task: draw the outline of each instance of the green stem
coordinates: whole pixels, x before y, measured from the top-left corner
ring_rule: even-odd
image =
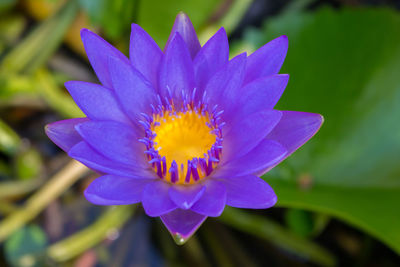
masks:
[[[22,208],[11,214],[2,221],[0,223],[0,242],[4,241],[7,237],[13,233],[35,217],[51,202],[64,192],[84,174],[89,170],[83,165],[75,161],[72,161],[55,175],[41,189],[28,199],[23,208]]]
[[[226,207],[225,211],[218,219],[230,226],[268,241],[281,248],[317,264],[325,266],[334,266],[336,261],[333,255],[325,249],[310,241],[293,234],[275,222],[269,220],[262,216],[254,215],[232,208]]]
[[[118,229],[130,218],[134,211],[133,207],[129,205],[125,206],[119,206],[110,208],[94,223],[88,227],[65,239],[50,246],[47,250],[47,255],[53,260],[57,262],[63,262],[71,259],[77,256],[96,245]]]

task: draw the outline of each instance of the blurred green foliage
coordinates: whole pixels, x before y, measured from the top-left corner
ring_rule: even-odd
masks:
[[[40,266],[35,263],[37,257],[43,252],[47,245],[47,238],[45,232],[41,228],[36,225],[30,225],[20,229],[11,236],[5,243],[5,251],[6,257],[9,263],[12,267],[17,267]]]
[[[114,40],[118,39],[124,34],[129,33],[130,29],[130,24],[136,20],[137,8],[140,1],[134,0],[116,0],[112,1],[106,0],[99,0],[95,1],[91,0],[79,0],[79,2],[82,7],[89,16],[92,23],[101,26],[107,38]]]
[[[287,34],[290,41],[290,47],[282,72],[291,74],[290,82],[278,105],[278,109],[287,109],[322,113],[325,118],[325,123],[319,133],[306,145],[274,170],[264,176],[277,192],[280,206],[294,207],[327,213],[340,218],[368,232],[385,242],[400,253],[400,230],[396,222],[400,220],[400,211],[395,203],[400,203],[400,125],[398,121],[400,117],[400,86],[398,72],[400,68],[400,17],[398,13],[388,9],[352,9],[336,11],[331,9],[323,9],[313,13],[290,14],[272,20],[265,25],[263,30],[250,32],[245,39],[256,47],[283,33]]]
[[[400,67],[400,14],[390,9],[335,9],[326,8],[309,11],[303,10],[312,0],[293,1],[279,16],[267,19],[261,29],[249,29],[234,45],[237,50],[256,49],[275,37],[286,33],[290,42],[288,56],[281,72],[292,75],[289,84],[278,105],[278,109],[297,110],[320,113],[325,116],[325,123],[319,133],[308,143],[291,157],[263,177],[277,192],[280,207],[288,207],[284,219],[286,226],[264,216],[228,208],[218,220],[239,231],[267,241],[275,246],[316,264],[330,266],[338,262],[334,255],[311,240],[324,230],[331,217],[340,219],[372,235],[400,254],[400,210],[396,207],[400,200],[400,80],[398,74]],[[54,56],[83,11],[92,23],[78,26],[95,28],[107,39],[126,51],[131,22],[140,24],[162,48],[167,39],[176,14],[181,10],[187,13],[201,37],[208,36],[223,25],[230,34],[236,27],[252,1],[248,0],[225,1],[221,0],[151,0],[89,0],[51,1],[65,4],[42,22],[36,23],[32,28],[25,12],[15,8],[18,1],[7,0],[0,2],[0,110],[0,154],[0,217],[0,231],[5,241],[5,255],[12,266],[20,266],[23,259],[31,266],[38,263],[37,253],[58,262],[71,260],[102,241],[113,230],[120,228],[133,215],[133,209],[126,207],[105,210],[98,220],[72,235],[50,246],[47,241],[47,232],[39,228],[40,220],[29,226],[24,226],[72,185],[85,171],[69,165],[38,190],[44,182],[42,175],[48,167],[40,149],[20,137],[6,116],[9,108],[28,107],[42,111],[53,111],[61,118],[84,116],[63,88],[63,81],[75,78],[68,66],[79,71],[81,66],[72,61],[54,69]],[[218,248],[219,231],[205,230],[205,242],[211,247],[217,261],[222,264],[233,263],[227,252]],[[183,248],[195,261],[203,263],[204,251],[195,237]],[[162,243],[170,262],[178,262],[175,250]],[[241,248],[241,244],[236,244],[236,249],[243,254],[235,253],[239,260],[249,258]],[[23,207],[16,201],[22,198],[27,200]],[[77,51],[70,46],[66,57]],[[71,39],[80,42],[78,34]],[[46,5],[47,0],[35,2]],[[20,0],[21,6],[28,1]]]

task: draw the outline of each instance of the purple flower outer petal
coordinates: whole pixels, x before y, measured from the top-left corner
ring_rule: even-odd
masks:
[[[76,103],[80,108],[87,116],[90,120],[111,120],[116,121],[127,124],[131,124],[131,122],[124,112],[122,111],[121,107],[116,98],[114,92],[100,85],[86,82],[78,81],[69,81],[65,83],[65,86]]]
[[[247,175],[245,176],[237,176],[227,177],[223,179],[215,179],[223,183],[226,187],[227,195],[226,205],[239,208],[260,209],[265,209],[274,206],[277,201],[277,197],[273,190],[265,181],[258,177],[253,175]]]
[[[174,210],[178,207],[170,198],[168,192],[171,185],[163,181],[159,180],[148,184],[144,188],[142,198],[142,204],[145,211],[148,216],[155,217],[161,216]]]
[[[217,217],[221,215],[224,209],[226,203],[227,197],[227,191],[223,183],[221,183],[213,179],[209,179],[204,182],[205,186],[206,184],[206,189],[203,195],[191,208],[191,210],[197,213],[213,217]]]
[[[287,36],[283,35],[269,42],[257,50],[252,54],[248,57],[248,61],[246,69],[246,75],[244,85],[252,81],[261,77],[272,75],[278,73],[285,59],[288,47],[288,41]]]
[[[94,204],[101,205],[123,205],[134,204],[140,202],[142,198],[142,193],[145,186],[152,182],[152,179],[148,179],[132,178],[120,176],[110,175],[106,175],[98,178],[93,181],[87,188],[84,193],[87,200]]]
[[[112,174],[116,175],[133,177],[150,178],[156,178],[155,174],[153,170],[149,168],[143,168],[140,164],[136,166],[136,161],[129,164],[126,164],[114,161],[111,159],[107,158],[96,151],[91,147],[85,141],[81,141],[71,148],[68,153],[69,156],[95,171],[101,173]]]
[[[166,50],[172,40],[173,40],[175,33],[179,33],[182,37],[188,48],[192,59],[193,58],[194,58],[198,52],[200,50],[201,46],[194,28],[192,23],[189,18],[185,13],[181,12],[176,16],[176,18],[174,24],[167,42],[165,47],[165,51]]]
[[[255,174],[267,169],[272,166],[274,166],[279,162],[286,156],[287,152],[286,148],[276,141],[264,139],[258,144],[255,148],[245,155],[241,157],[228,162],[222,166],[218,165],[218,166],[213,172],[212,177],[221,177],[240,176],[250,174]]]
[[[229,57],[229,48],[228,39],[224,28],[221,28],[214,36],[210,38],[200,50],[197,54],[193,62],[194,66],[196,82],[197,93],[198,101],[201,96],[207,83],[211,76],[228,63]]]
[[[83,123],[76,126],[76,129],[82,137],[90,146],[103,155],[112,160],[122,163],[129,164],[133,164],[137,166],[141,166],[144,168],[148,167],[144,154],[145,146],[138,141],[139,137],[131,127],[117,122],[109,121],[92,121]]]
[[[237,118],[241,118],[258,111],[269,109],[273,108],[280,98],[288,82],[289,75],[285,74],[276,74],[257,79],[250,83],[249,83],[241,89],[242,96],[237,98],[238,104],[234,116]]]
[[[182,91],[186,92],[187,95],[190,95],[195,86],[193,62],[190,57],[189,51],[185,43],[179,33],[176,33],[166,49],[162,62],[160,70],[160,84],[159,88],[161,95],[165,97],[169,96],[168,90],[170,90],[171,96],[175,101],[176,104],[182,100]]]
[[[158,83],[158,72],[161,61],[163,54],[161,50],[155,42],[140,26],[136,24],[132,24],[131,31],[130,44],[129,53],[132,64],[140,73],[144,75],[148,81],[150,81],[153,87],[157,89]]]
[[[265,138],[275,140],[284,146],[288,151],[288,153],[285,158],[287,157],[300,147],[312,137],[313,137],[320,128],[324,120],[322,115],[314,113],[301,112],[291,111],[281,111],[282,115],[282,118],[272,131]]]
[[[162,221],[168,230],[174,238],[180,241],[184,241],[190,238],[205,220],[208,217],[194,212],[190,210],[177,209],[161,216],[160,217]]]
[[[223,144],[224,153],[222,155],[221,164],[227,163],[227,162],[240,157],[248,153],[260,143],[274,128],[280,120],[282,115],[280,111],[276,110],[265,110],[251,114],[235,123],[230,130],[224,137]]]
[[[195,184],[193,185],[179,185],[171,186],[169,190],[169,196],[172,201],[180,208],[186,210],[191,208],[196,201],[200,198],[201,198],[206,188],[204,185],[199,184]]]
[[[230,100],[236,95],[240,88],[243,80],[245,67],[246,63],[246,54],[244,53],[237,56],[231,60],[221,69],[211,77],[205,88],[206,96],[208,100],[208,103],[211,108],[215,105],[217,105],[224,110],[223,117],[225,114],[225,108],[229,108]]]
[[[151,104],[155,102],[155,90],[142,74],[124,61],[114,57],[109,57],[109,68],[113,86],[120,102],[129,117],[135,122],[141,119],[143,120],[141,113],[151,114]]]
[[[63,150],[67,152],[75,145],[81,141],[82,141],[82,138],[75,129],[75,125],[88,121],[88,118],[76,118],[74,119],[69,119],[55,122],[49,124],[45,126],[45,132],[48,137],[58,146]]]
[[[87,29],[81,29],[81,37],[86,53],[91,64],[98,78],[103,85],[108,88],[112,88],[111,80],[108,69],[108,57],[111,56],[117,57],[124,61],[129,62],[125,55],[124,55],[118,50],[99,36],[92,32]]]

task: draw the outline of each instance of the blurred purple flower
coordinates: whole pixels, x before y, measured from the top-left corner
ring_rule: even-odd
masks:
[[[285,74],[278,74],[287,52],[288,41],[286,36],[278,37],[265,45],[249,56],[241,54],[229,60],[229,48],[226,33],[222,27],[202,48],[191,23],[186,14],[180,13],[177,17],[164,52],[140,26],[133,24],[132,28],[129,59],[97,35],[85,29],[80,33],[90,62],[102,85],[78,81],[68,81],[65,85],[72,97],[87,117],[54,122],[46,127],[46,132],[50,139],[75,159],[103,175],[92,182],[84,194],[90,202],[100,205],[123,205],[141,202],[148,216],[159,217],[174,237],[186,241],[208,216],[219,216],[227,205],[240,208],[263,209],[273,206],[278,200],[272,188],[258,176],[264,174],[295,151],[317,132],[323,120],[322,115],[309,113],[277,110],[273,109],[285,89],[289,76]]]

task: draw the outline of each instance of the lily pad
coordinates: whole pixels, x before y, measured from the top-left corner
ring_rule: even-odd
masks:
[[[308,143],[284,162],[263,177],[277,192],[279,206],[293,207],[321,212],[335,216],[369,233],[384,242],[396,252],[400,254],[400,210],[397,205],[400,201],[400,78],[400,14],[390,9],[350,9],[336,10],[325,8],[312,13],[288,14],[269,21],[262,30],[254,30],[247,35],[247,42],[256,47],[282,34],[287,34],[290,44],[288,55],[282,71],[291,75],[288,87],[278,105],[278,109],[305,111],[324,114],[325,122],[319,133]]]

